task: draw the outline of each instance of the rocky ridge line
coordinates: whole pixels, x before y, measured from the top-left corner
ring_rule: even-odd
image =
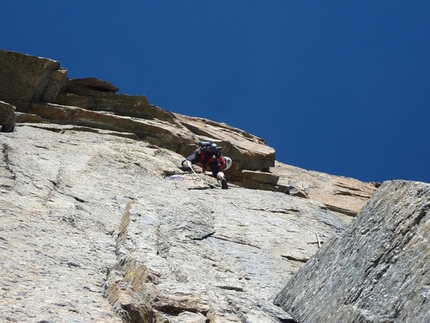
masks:
[[[85,128],[95,128],[109,130],[129,136],[133,133],[136,140],[144,140],[152,144],[177,152],[186,157],[195,150],[197,141],[207,140],[216,142],[223,147],[223,153],[233,158],[233,166],[227,174],[228,180],[244,187],[282,192],[292,195],[307,198],[311,198],[326,202],[328,208],[354,217],[377,187],[372,183],[363,183],[349,178],[337,177],[332,186],[328,185],[321,186],[315,183],[320,182],[321,173],[304,171],[275,161],[275,150],[267,145],[263,139],[226,124],[201,118],[191,117],[170,112],[150,103],[145,96],[134,96],[115,93],[120,90],[109,82],[90,77],[82,79],[69,79],[67,70],[51,59],[36,57],[0,49],[0,82],[8,86],[0,88],[0,100],[4,100],[3,106],[9,104],[16,106],[16,112],[2,108],[6,115],[0,122],[4,131],[12,129],[15,117],[17,123],[51,123],[75,125]],[[344,194],[335,194],[342,186]],[[327,193],[320,192],[325,189],[332,187]],[[302,179],[302,173],[306,173],[306,180]],[[324,180],[334,180],[329,175]],[[328,202],[327,197],[335,197]]]

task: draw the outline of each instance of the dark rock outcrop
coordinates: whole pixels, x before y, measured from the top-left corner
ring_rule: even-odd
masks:
[[[4,132],[11,132],[14,130],[16,118],[15,111],[15,107],[12,105],[2,101],[0,101],[0,121],[1,131]]]
[[[430,185],[418,182],[390,181],[383,184],[372,197],[342,236],[329,241],[299,271],[287,284],[283,290],[276,298],[275,302],[292,315],[294,319],[301,323],[322,322],[423,322],[429,322],[430,313]]]
[[[7,51],[0,49],[0,99],[13,105],[21,112],[25,112],[30,102],[43,101],[52,102],[55,98],[67,79],[67,70],[61,67],[59,62],[49,59],[27,55],[15,52]]]

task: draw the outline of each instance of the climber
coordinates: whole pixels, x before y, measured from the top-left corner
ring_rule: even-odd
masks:
[[[202,173],[206,172],[206,166],[208,166],[212,172],[212,176],[217,178],[221,183],[222,189],[228,189],[228,184],[223,171],[229,169],[232,164],[232,159],[221,154],[221,147],[217,146],[217,144],[208,142],[199,142],[199,146],[197,150],[191,155],[182,161],[182,166],[191,168],[192,164],[200,163],[202,168]]]

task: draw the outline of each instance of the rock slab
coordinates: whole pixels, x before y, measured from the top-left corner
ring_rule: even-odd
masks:
[[[429,322],[430,310],[430,185],[425,183],[401,181],[390,181],[384,183],[375,193],[343,235],[326,243],[287,284],[275,299],[275,303],[291,314],[294,319],[301,323],[324,322]]]
[[[350,217],[328,210],[323,203],[275,192],[246,189],[232,185],[226,190],[209,187],[206,183],[211,181],[213,187],[221,187],[214,178],[201,174],[189,174],[177,169],[183,157],[179,154],[147,142],[124,137],[124,133],[74,125],[34,124],[17,125],[14,132],[0,134],[0,322],[151,322],[155,323],[238,322],[278,323],[290,320],[289,314],[273,304],[273,299],[298,269],[315,254],[319,246],[333,236],[341,234],[350,222]]]

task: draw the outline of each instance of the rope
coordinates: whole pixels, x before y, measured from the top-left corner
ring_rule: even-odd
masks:
[[[217,188],[216,186],[210,183],[205,180],[200,176],[196,173],[192,166],[190,166],[191,169],[194,175],[194,179],[192,180],[199,180],[203,182],[203,183],[207,185],[211,188]]]

